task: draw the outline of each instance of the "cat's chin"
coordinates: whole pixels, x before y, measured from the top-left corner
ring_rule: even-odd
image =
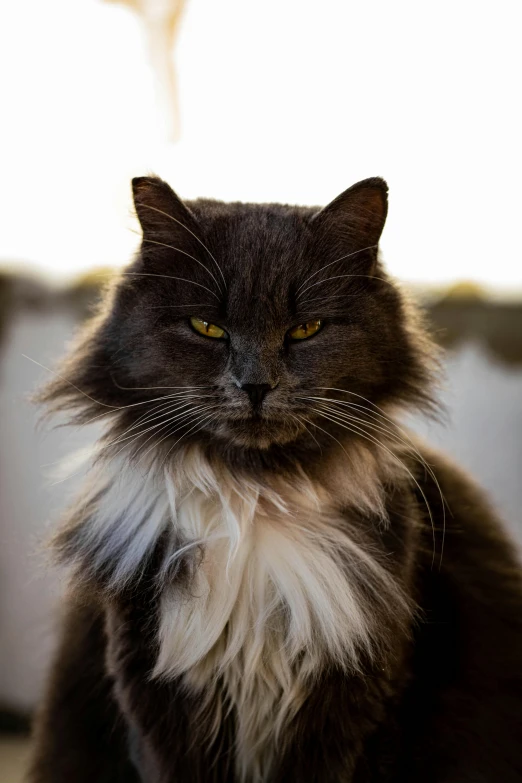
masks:
[[[304,430],[299,423],[281,419],[255,418],[244,420],[229,419],[221,422],[213,428],[213,434],[231,444],[245,448],[267,449],[275,445],[284,445],[295,441]]]

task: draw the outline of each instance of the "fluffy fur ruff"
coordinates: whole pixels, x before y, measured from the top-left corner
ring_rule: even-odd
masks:
[[[339,494],[298,470],[294,478],[237,476],[228,468],[207,458],[198,446],[182,450],[168,467],[143,469],[138,464],[120,459],[96,465],[89,489],[78,505],[75,524],[61,533],[58,542],[63,554],[77,561],[78,571],[104,577],[109,592],[118,593],[134,580],[162,536],[166,542],[157,576],[160,599],[159,650],[153,676],[163,678],[182,677],[187,687],[201,694],[202,711],[214,715],[208,724],[211,742],[217,735],[223,714],[232,709],[237,724],[236,759],[239,780],[267,780],[282,735],[324,669],[331,665],[352,673],[361,669],[361,652],[366,659],[380,653],[381,633],[377,623],[382,613],[394,606],[394,614],[407,615],[409,606],[400,585],[378,555],[341,510]],[[353,513],[386,523],[383,487],[399,477],[401,471],[393,460],[378,462],[370,451],[361,446],[334,468],[343,472],[345,490],[349,486]]]

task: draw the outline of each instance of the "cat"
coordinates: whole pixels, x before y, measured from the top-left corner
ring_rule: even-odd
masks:
[[[51,411],[69,410],[74,422],[105,421],[104,434],[94,452],[86,486],[56,534],[53,550],[71,572],[71,587],[60,645],[36,724],[30,783],[180,783],[287,783],[512,783],[522,780],[522,579],[515,549],[480,490],[456,465],[413,438],[400,423],[400,414],[418,409],[433,412],[439,358],[420,315],[383,268],[378,248],[387,213],[388,189],[382,178],[372,178],[353,185],[324,208],[195,200],[185,203],[158,177],[133,179],[134,203],[144,236],[139,254],[109,290],[54,381],[39,395]]]

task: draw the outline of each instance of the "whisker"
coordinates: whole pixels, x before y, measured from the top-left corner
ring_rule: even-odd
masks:
[[[171,397],[174,395],[170,395],[158,399],[167,401],[154,406],[150,411],[148,411],[139,418],[136,423],[137,424],[148,417],[154,412],[163,407],[168,407],[171,403]],[[112,411],[108,411],[91,418],[85,422],[82,426],[85,426],[97,419],[114,413]],[[52,483],[51,486],[54,486],[65,481],[81,472],[81,469]],[[43,464],[39,467],[44,468],[59,464],[63,464],[63,457],[50,463]],[[146,404],[147,400],[139,404]],[[125,430],[124,435],[130,430]]]
[[[221,275],[226,291],[226,281],[220,266],[214,256],[208,248],[198,236],[187,226],[177,219],[165,212],[149,204],[141,203],[141,206],[151,209],[167,217],[175,222],[191,234],[205,250],[209,254]]]
[[[108,444],[104,446],[106,450],[119,443],[129,439],[136,439],[141,435],[160,425],[161,422],[144,431],[127,437],[122,437],[138,426],[137,422],[133,427],[128,428],[123,434]],[[73,473],[66,476],[65,477],[54,482],[49,486],[53,487],[81,473],[82,467]],[[166,415],[171,411],[164,411],[161,417]],[[116,457],[124,449],[120,449],[114,457]],[[189,415],[191,411],[185,412]],[[147,422],[143,421],[142,426]],[[60,462],[63,460],[59,460],[56,462]],[[178,408],[174,409],[178,411]]]
[[[177,419],[181,419],[180,426],[181,427],[185,426],[184,420],[189,419],[193,414],[193,410],[187,410],[181,414],[170,419],[166,422],[160,422],[152,427],[140,433],[136,433],[131,439],[130,442],[121,447],[115,454],[110,456],[114,459],[125,450],[131,451],[132,444],[139,440],[141,436],[152,430],[156,430],[145,442],[140,444],[136,456],[140,453],[139,452],[152,437],[162,431],[166,427],[171,425]],[[113,445],[117,445],[118,441],[116,440],[106,446],[105,449],[110,449]],[[157,443],[150,448],[155,448],[162,442],[163,438]],[[151,450],[149,448],[146,453]]]
[[[158,278],[162,278],[176,280],[189,283],[202,288],[207,291],[213,296],[220,301],[220,297],[216,293],[206,286],[202,284],[192,280],[186,278],[182,278],[177,276],[167,275],[155,273],[144,273],[130,272],[122,271],[114,276],[150,276]]]
[[[176,403],[172,401],[167,401],[154,406],[139,417],[134,424],[128,427],[122,434],[124,435],[139,426],[154,420],[154,414],[160,411],[164,414],[172,409],[175,404],[179,404],[183,401]]]
[[[149,436],[140,446],[137,453],[154,437],[164,430],[169,428],[175,421],[181,419],[178,427],[173,431],[175,432],[191,423],[191,421],[195,415],[199,416],[204,415],[207,410],[212,410],[217,406],[210,405],[206,406],[200,406],[185,412],[183,415],[173,417],[162,424],[161,422],[157,425],[158,429]],[[174,434],[170,431],[168,431],[165,437],[160,439],[158,442],[152,444],[147,451],[143,453],[142,457],[145,457],[147,453],[153,449],[157,448],[162,441]],[[138,437],[147,432],[148,430],[142,433],[139,433]]]
[[[297,288],[296,296],[299,292],[308,281],[321,272],[332,265],[365,251],[379,247],[375,244],[350,253],[343,256],[327,264],[307,277],[303,283]]]
[[[426,462],[406,431],[401,428],[398,424],[388,417],[383,414],[358,404],[327,397],[308,397],[307,399],[321,402],[326,401],[333,404],[347,407],[351,412],[356,411],[352,415],[341,412],[345,415],[369,426],[372,426],[395,437],[416,455],[418,459],[428,471],[432,471],[430,467]],[[365,414],[363,415],[372,417],[373,421],[377,420],[380,424],[371,424],[356,414],[359,409]],[[391,427],[381,423],[381,419],[390,423]],[[403,434],[403,438],[399,437],[398,433]]]
[[[377,276],[373,275],[355,274],[346,274],[342,275],[332,276],[315,282],[310,285],[298,294],[295,298],[298,298],[308,290],[313,287],[320,284],[328,281],[346,278],[365,278],[373,280],[378,280],[394,287],[392,283],[384,278]]]
[[[144,310],[161,309],[176,309],[184,307],[196,308],[197,307],[215,307],[215,305],[210,305],[205,302],[200,303],[192,303],[173,305],[163,305],[153,306],[145,308],[141,308]]]
[[[432,512],[425,494],[420,485],[411,472],[399,457],[390,449],[380,441],[353,424],[349,426],[336,419],[334,414],[327,414],[317,408],[312,409],[319,415],[331,421],[341,427],[373,443],[387,452],[395,461],[399,463],[406,472],[417,487],[425,503],[429,516],[432,529],[433,545],[432,568],[434,564],[436,547],[436,539],[435,526]]]
[[[313,434],[303,422],[311,425],[312,426],[316,426],[302,415],[290,414],[292,418],[296,419],[304,428],[306,431],[312,438],[318,446],[322,455],[322,447]]]
[[[172,409],[172,408],[155,417],[152,420],[159,418],[163,418],[170,413],[177,413],[177,415],[172,417],[166,422],[161,421],[133,435],[119,436],[104,447],[108,449],[113,446],[130,439],[136,439],[157,428],[163,425],[169,424],[177,419],[190,414],[194,411],[205,406],[198,406],[189,408],[189,410],[184,410],[180,413],[176,412],[188,406],[193,405],[193,403],[186,403]],[[143,422],[141,425],[135,425],[129,428],[126,432],[130,432],[138,426],[143,426]]]
[[[441,551],[439,563],[439,568],[441,568],[446,534],[446,507],[451,511],[448,503],[441,489],[440,484],[433,470],[422,456],[411,440],[407,432],[384,412],[382,408],[372,401],[360,394],[351,391],[329,387],[314,387],[320,390],[333,391],[352,395],[365,401],[375,409],[381,417],[385,419],[393,425],[411,444],[413,449],[435,484],[441,500],[442,512],[442,524]],[[354,403],[344,403],[354,405]]]
[[[350,455],[346,450],[342,443],[329,432],[314,422],[313,426],[320,430],[331,438],[339,445],[346,455],[353,465],[353,461]],[[313,407],[312,410],[314,410]]]
[[[139,421],[145,417],[142,416],[133,426],[125,430],[123,434],[104,447],[107,449],[118,443],[128,439],[129,438],[123,437],[126,435],[133,429],[139,426]],[[82,467],[71,474],[69,474],[62,478],[52,483],[51,486],[53,487],[81,473]],[[134,436],[127,436],[131,438],[134,437],[139,437],[139,435],[145,433],[138,433]],[[49,464],[56,464],[62,462],[62,460],[58,460],[54,463]],[[168,411],[164,411],[161,416],[167,415]],[[161,405],[157,405],[153,410],[155,410],[161,407]],[[149,416],[152,411],[144,415]],[[142,426],[147,422],[143,420]],[[178,410],[177,406],[174,410]]]
[[[180,253],[191,259],[201,266],[212,278],[216,284],[219,291],[221,287],[220,284],[215,276],[207,266],[200,261],[195,257],[181,249],[171,245],[154,240],[144,238],[143,241],[145,243],[149,243],[165,247],[172,250]]]
[[[111,374],[111,379],[116,387],[122,390],[145,390],[168,389],[184,389],[188,390],[201,389],[208,389],[213,387],[210,385],[186,386],[163,386],[141,387],[127,387],[120,385]]]
[[[68,384],[77,391],[88,399],[97,404],[107,408],[116,409],[118,408],[118,406],[114,406],[100,402],[95,399],[82,390],[73,383],[55,371],[47,367],[29,356],[22,353],[21,356],[27,359],[35,364],[58,378]]]
[[[406,440],[398,436],[398,431],[401,431],[398,426],[391,427],[381,424],[375,424],[375,422],[368,422],[359,415],[353,414],[349,414],[344,411],[339,411],[331,405],[326,405],[338,414],[377,430],[389,434],[395,438],[415,454],[420,462],[428,469],[429,469],[424,459],[405,432]],[[297,399],[307,399],[316,402],[325,402],[332,403],[348,407],[350,410],[354,408],[362,410],[366,416],[377,417],[379,414],[362,406],[332,398],[318,397],[301,397]]]
[[[93,417],[84,422],[82,426],[89,424],[98,419],[113,414],[118,411],[134,407],[151,404],[151,403],[165,401],[179,398],[183,399],[187,394],[183,392],[179,392],[177,393],[163,396],[149,400],[144,400],[134,403],[122,406],[114,407],[109,411],[104,412]]]
[[[382,424],[378,424],[373,421],[369,422],[364,419],[361,415],[351,414],[343,410],[339,410],[331,403],[324,404],[325,409],[333,411],[338,415],[343,417],[350,421],[354,421],[370,428],[388,435],[394,438],[409,449],[412,449],[409,443],[398,435],[392,428]],[[312,398],[316,401],[323,402],[320,398]],[[371,411],[367,414],[372,415]]]
[[[379,413],[375,411],[370,411],[363,406],[343,401],[337,400],[333,398],[311,397],[309,399],[320,401],[326,400],[341,405],[363,410],[366,415],[378,416],[383,419],[390,422],[392,427],[380,424],[372,424],[363,420],[358,416],[351,416],[344,412],[334,411],[339,415],[345,416],[349,419],[358,421],[362,425],[383,431],[391,435],[404,445],[413,455],[431,477],[437,487],[441,500],[443,516],[443,523],[445,527],[445,507],[447,503],[442,492],[440,485],[432,468],[426,461],[411,439],[407,432],[403,429],[394,421],[383,413]],[[402,434],[404,438],[399,437],[398,433]]]
[[[344,294],[337,294],[331,295],[326,298],[324,296],[308,298],[299,303],[300,306],[307,304],[311,302],[320,301],[326,301],[327,303],[334,299],[346,299],[349,295]]]
[[[167,434],[161,438],[157,443],[155,443],[148,449],[144,453],[140,455],[139,459],[143,459],[152,449],[157,449],[166,439],[170,437],[176,432],[190,424],[190,420],[188,423],[185,419],[181,424],[172,431],[171,430],[167,431]],[[215,406],[209,406],[204,410],[199,411],[197,415],[198,419],[198,424],[201,420],[201,416],[205,417],[205,411],[220,407],[217,405]],[[156,435],[163,429],[169,426],[174,422],[171,420],[155,433]],[[171,448],[168,452],[163,463],[165,466],[168,455],[172,449],[180,441],[178,440]],[[150,436],[145,443],[140,445],[139,449],[136,453],[136,458],[140,451],[148,440],[150,440]],[[193,411],[188,411],[187,414],[186,419],[193,415]]]
[[[436,478],[431,468],[416,448],[410,438],[404,439],[398,435],[399,428],[392,429],[391,427],[373,422],[368,422],[359,415],[348,414],[344,411],[340,411],[334,406],[330,404],[326,404],[322,407],[347,421],[358,423],[362,427],[368,428],[374,431],[381,432],[393,438],[404,446],[417,462],[419,462],[432,477],[435,483],[438,483]],[[376,415],[374,412],[368,411],[361,406],[357,406],[363,409],[367,415]],[[322,398],[307,398],[322,402]],[[343,404],[342,401],[332,400],[332,402]],[[343,403],[349,406],[351,403]]]
[[[186,433],[179,438],[170,448],[165,456],[163,463],[165,466],[169,455],[178,443],[185,437],[193,431],[198,424],[202,424],[197,430],[198,433],[209,420],[215,420],[218,414],[214,414],[210,413],[201,423],[201,419]]]
[[[332,387],[313,387],[322,391],[332,391],[349,395],[354,396],[366,402],[375,410],[377,415],[378,415],[390,423],[393,427],[398,429],[404,436],[409,439],[407,432],[378,405],[371,400],[358,393],[344,389],[340,389]],[[364,406],[358,405],[355,403],[351,403],[341,400],[337,400],[341,404],[354,406],[366,410],[368,409]]]
[[[178,411],[182,411],[188,407],[192,406],[200,400],[196,397],[185,402],[178,402],[166,405],[164,405],[163,410],[157,414],[155,410],[151,411],[135,423],[125,430],[125,431],[117,440],[112,442],[110,445],[114,445],[117,443],[127,439],[124,435],[126,435],[134,430],[160,418],[164,418],[165,416]],[[154,427],[148,429],[136,434],[141,436]],[[154,412],[157,415],[152,415]]]

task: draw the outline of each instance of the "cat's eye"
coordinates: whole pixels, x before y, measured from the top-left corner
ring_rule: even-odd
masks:
[[[318,332],[322,328],[323,322],[319,319],[312,320],[305,323],[299,324],[289,330],[288,335],[291,340],[301,340],[309,338]]]
[[[222,339],[226,337],[226,333],[224,329],[214,324],[195,317],[190,317],[190,324],[195,331],[207,337],[219,339]]]

